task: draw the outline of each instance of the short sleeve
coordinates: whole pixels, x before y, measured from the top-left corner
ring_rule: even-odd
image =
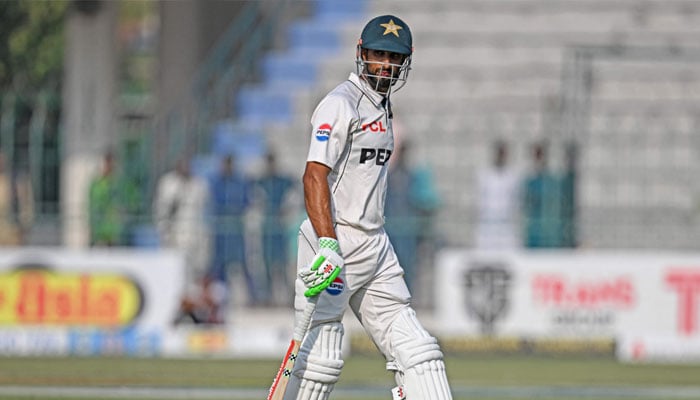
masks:
[[[319,104],[313,114],[311,119],[312,131],[307,161],[318,162],[323,164],[333,169],[341,154],[347,142],[353,119],[353,111],[347,100],[340,96],[335,96],[331,95],[324,98]]]

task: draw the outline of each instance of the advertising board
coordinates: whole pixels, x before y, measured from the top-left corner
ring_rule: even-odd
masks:
[[[695,343],[700,340],[700,254],[693,253],[576,251],[480,252],[459,249],[443,250],[436,259],[435,291],[436,319],[440,333],[449,336],[483,336],[499,338],[572,339],[591,340],[617,338],[620,346],[647,344],[647,350],[663,346],[653,344],[673,340],[679,343]],[[621,354],[635,354],[631,349],[623,350]]]

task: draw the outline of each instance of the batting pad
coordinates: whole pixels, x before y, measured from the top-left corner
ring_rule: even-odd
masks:
[[[392,324],[389,335],[395,359],[387,365],[387,369],[397,371],[397,384],[403,384],[407,400],[451,400],[452,397],[445,371],[445,367],[442,353],[436,339],[427,332],[418,320],[414,310],[409,307],[400,312],[398,316]]]
[[[343,365],[341,344],[344,333],[343,325],[337,321],[317,326],[311,329],[303,342],[295,368],[294,375],[300,382],[298,392],[295,397],[289,397],[285,394],[285,399],[310,400],[324,400],[329,398],[330,394],[339,378]],[[295,390],[289,386],[287,392],[291,395]]]
[[[443,360],[433,360],[418,365],[408,369],[404,372],[405,381],[404,386],[407,400],[451,400],[452,396],[450,390],[445,371],[445,365]]]

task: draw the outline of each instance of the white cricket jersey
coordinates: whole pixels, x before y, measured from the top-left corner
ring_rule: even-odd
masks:
[[[382,227],[384,223],[384,206],[387,184],[388,160],[394,148],[394,142],[390,106],[383,96],[376,92],[363,80],[358,77],[355,73],[351,73],[349,79],[339,85],[323,98],[311,117],[312,135],[307,161],[321,163],[333,169],[328,177],[331,194],[332,217],[336,223],[355,227],[367,231]]]

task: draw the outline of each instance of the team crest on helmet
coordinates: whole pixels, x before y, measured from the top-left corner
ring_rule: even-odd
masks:
[[[390,19],[390,22],[381,24],[379,25],[385,28],[383,35],[392,34],[393,34],[397,37],[399,37],[399,30],[403,29],[400,25],[396,25],[393,20],[394,19]]]

